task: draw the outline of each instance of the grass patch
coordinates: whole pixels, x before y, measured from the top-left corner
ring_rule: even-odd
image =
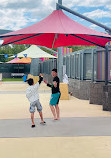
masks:
[[[3,78],[2,81],[23,81],[23,78]]]

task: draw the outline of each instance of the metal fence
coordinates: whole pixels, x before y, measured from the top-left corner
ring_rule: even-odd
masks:
[[[63,65],[66,65],[66,73],[69,78],[77,79],[82,80],[102,81],[106,80],[105,79],[105,50],[100,48],[96,48],[94,49],[86,49],[75,52],[72,52],[71,54],[63,56]],[[55,59],[49,59],[51,60],[47,60],[41,63],[40,64],[40,72],[48,74],[50,74],[52,69],[55,68],[57,68],[57,60]],[[109,51],[109,57],[108,61],[109,65],[108,72],[108,79],[110,82],[111,78],[111,51]]]
[[[52,69],[55,68],[57,68],[57,60],[55,59],[48,59],[50,60],[46,60],[42,62],[40,62],[40,71],[41,73],[50,74]]]
[[[71,54],[63,56],[63,65],[65,65],[66,69],[66,73],[69,78],[71,78],[81,80],[85,80],[100,81],[104,81],[105,79],[105,50],[100,48],[96,48],[94,49],[86,49],[75,52],[72,52]],[[9,64],[4,63],[0,64],[0,73],[4,72],[17,73],[30,73],[30,64]],[[47,74],[50,74],[52,69],[55,68],[57,68],[57,59],[48,59],[50,60],[40,61],[39,66],[39,72]],[[111,50],[109,50],[108,55],[108,79],[110,82],[111,78]]]
[[[96,58],[97,54],[95,49],[84,49],[86,50],[82,50],[75,52],[74,52],[69,55],[63,57],[63,64],[66,65],[66,73],[69,78],[72,78],[82,80],[92,80],[96,79],[96,75],[97,73],[96,68],[97,70],[96,66],[97,68],[97,62]]]
[[[100,80],[105,80],[105,50],[103,49],[97,49],[97,79]],[[108,55],[108,79],[110,82],[111,78],[111,51],[109,48]]]

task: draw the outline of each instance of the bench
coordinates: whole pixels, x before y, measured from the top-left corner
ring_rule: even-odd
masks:
[[[22,77],[26,74],[22,73],[11,73],[11,76],[14,77],[18,77],[18,76]]]

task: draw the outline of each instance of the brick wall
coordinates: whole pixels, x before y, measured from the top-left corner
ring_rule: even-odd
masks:
[[[90,86],[90,94],[89,103],[91,104],[95,104],[102,105],[103,103],[103,90],[104,82],[98,82],[96,83],[91,83]]]
[[[111,85],[106,85],[108,86],[104,86],[103,89],[103,110],[107,111],[111,111]]]
[[[81,99],[85,100],[89,100],[90,83],[92,82],[88,81],[84,81],[73,79],[69,79],[69,92],[73,92],[72,93],[73,96],[78,98]]]

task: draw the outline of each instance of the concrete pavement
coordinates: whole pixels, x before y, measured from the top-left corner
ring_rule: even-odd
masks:
[[[43,84],[41,86],[39,91],[40,93],[40,100],[42,104],[43,108],[43,112],[47,125],[43,126],[39,124],[40,120],[38,114],[39,113],[35,113],[36,119],[35,118],[36,128],[32,129],[30,126],[31,124],[29,110],[29,103],[25,96],[25,90],[27,86],[25,83],[20,82],[14,83],[8,82],[4,83],[0,85],[0,157],[5,158],[9,157],[14,158],[35,158],[39,157],[44,158],[46,157],[51,158],[111,158],[111,112],[102,111],[102,106],[98,105],[90,105],[88,101],[80,100],[70,96],[70,100],[64,101],[62,100],[60,101],[61,119],[60,121],[52,121],[52,115],[48,106],[50,97],[50,89]]]
[[[42,137],[70,137],[89,136],[111,136],[111,118],[102,117],[86,118],[85,117],[81,118],[77,117],[78,118],[73,117],[75,118],[62,118],[61,120],[57,121],[55,121],[51,119],[46,118],[45,121],[46,121],[46,125],[40,125],[40,120],[38,119],[35,120],[35,125],[37,126],[33,129],[31,128],[30,123],[31,123],[30,119],[26,119],[0,120],[0,128],[1,126],[0,133],[0,137],[3,138],[15,138]]]

